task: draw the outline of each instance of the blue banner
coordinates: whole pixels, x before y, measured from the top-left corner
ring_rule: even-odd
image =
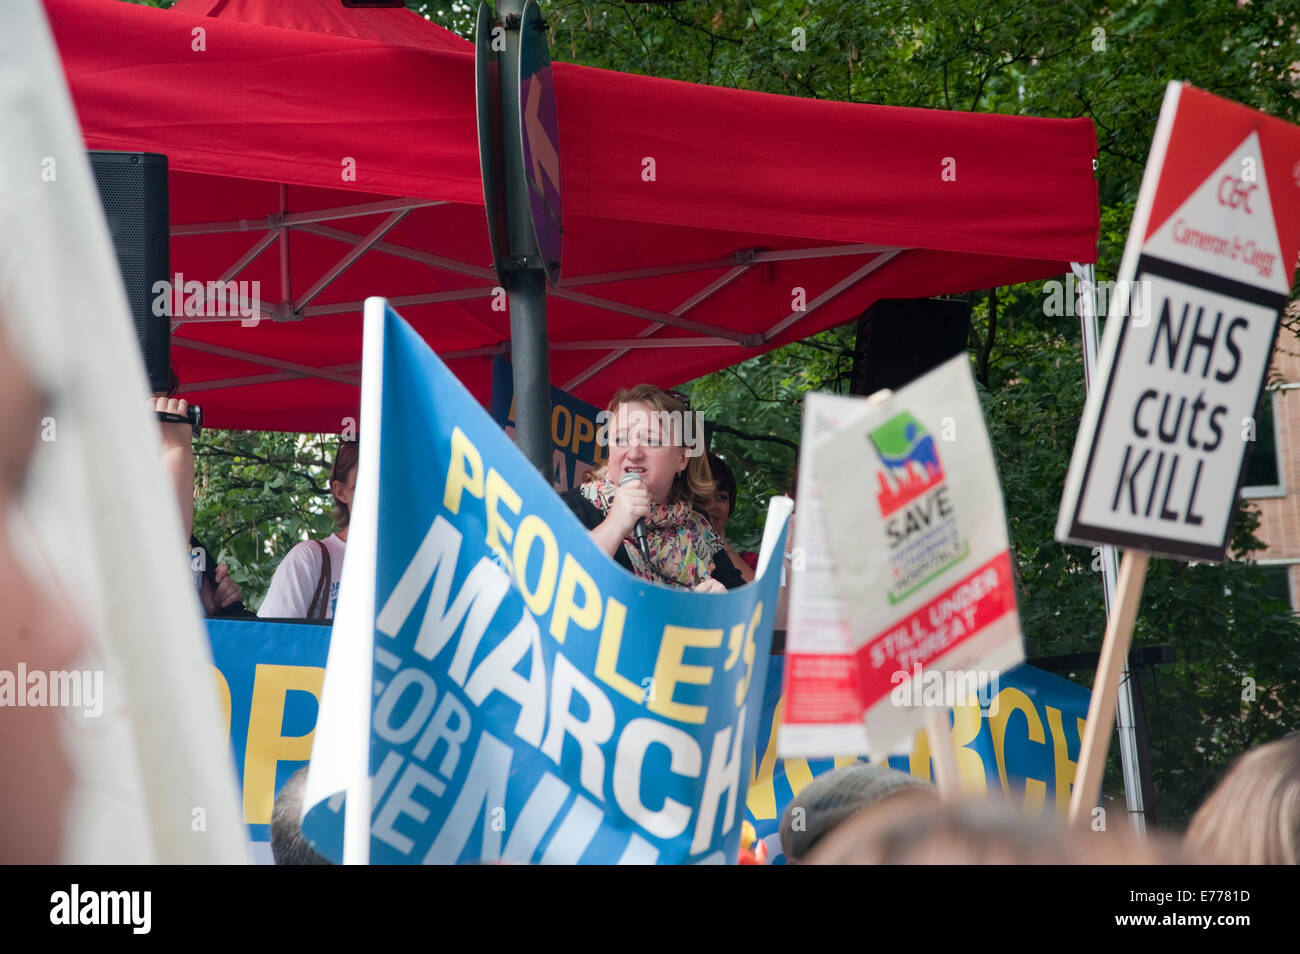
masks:
[[[224,705],[234,761],[242,795],[244,818],[254,843],[269,842],[269,826],[274,798],[292,773],[307,762],[310,757],[330,636],[329,625],[210,619],[206,623],[216,669],[217,687]]]
[[[554,447],[553,464],[553,485],[561,492],[577,487],[587,470],[603,465],[608,457],[598,438],[601,409],[576,398],[557,387],[551,386],[551,428]],[[494,419],[512,438],[515,431],[515,416],[512,365],[505,357],[497,355],[493,361],[492,388],[489,411]]]
[[[309,759],[330,635],[329,625],[212,620],[207,623],[221,692],[226,704],[232,749],[243,798],[244,816],[254,845],[266,843],[273,799],[290,775]],[[1090,694],[1085,688],[1027,665],[1002,677],[993,719],[985,709],[974,738],[961,746],[971,755],[960,755],[970,785],[970,772],[977,769],[990,792],[1022,793],[1029,809],[1065,811]],[[783,657],[770,658],[746,800],[746,815],[767,847],[771,863],[784,863],[777,826],[787,806],[816,775],[858,759],[776,759],[774,724],[780,716]],[[891,758],[892,767],[929,777],[928,743],[919,733],[912,755]],[[969,736],[970,712],[957,716],[953,727]]]
[[[721,594],[699,594],[638,580],[601,552],[569,508],[412,329],[388,308],[378,329],[368,311],[363,376],[380,380],[381,408],[367,407],[364,382],[358,500],[366,480],[378,480],[376,526],[352,525],[334,639],[373,639],[373,693],[369,765],[372,800],[370,859],[373,863],[448,863],[505,860],[528,863],[673,863],[735,861],[765,679],[780,565],[745,588]],[[322,802],[308,812],[303,831],[328,858],[341,855],[338,815]],[[349,600],[374,607],[373,626],[341,634]],[[375,565],[361,565],[357,540],[377,533]],[[378,440],[377,469],[366,474],[366,440]],[[348,761],[319,749],[312,756],[334,767]]]
[[[980,694],[989,704],[982,709],[977,698],[970,705],[950,710],[951,729],[963,791],[1001,793],[1021,802],[1029,813],[1036,816],[1045,810],[1066,813],[1091,693],[1086,688],[1024,664],[1001,677]],[[776,733],[783,709],[782,687],[783,657],[774,657],[769,666],[747,804],[747,819],[753,824],[757,838],[766,844],[769,863],[784,864],[778,825],[787,806],[815,777],[834,768],[866,760],[851,756],[834,759],[777,758]],[[890,757],[889,766],[929,780],[931,767],[928,739],[924,731],[916,733],[910,754]]]

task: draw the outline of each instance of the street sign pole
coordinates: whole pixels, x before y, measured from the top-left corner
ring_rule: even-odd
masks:
[[[501,0],[498,18],[493,18],[486,2],[480,4],[476,42],[476,72],[480,154],[486,206],[495,267],[508,296],[517,444],[530,462],[549,477],[552,465],[552,452],[548,334],[546,312],[546,280],[558,281],[560,220],[558,153],[548,55],[539,12],[533,0]],[[541,190],[539,170],[548,173],[551,192],[544,207],[554,212],[546,222],[537,222],[536,200],[531,197]],[[538,115],[549,117],[549,124],[539,120]]]

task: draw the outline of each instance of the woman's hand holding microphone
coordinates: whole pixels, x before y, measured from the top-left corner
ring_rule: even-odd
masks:
[[[652,497],[637,474],[629,474],[624,476],[617,488],[605,522],[612,523],[620,532],[622,540],[632,536],[637,521],[648,517],[652,506]]]

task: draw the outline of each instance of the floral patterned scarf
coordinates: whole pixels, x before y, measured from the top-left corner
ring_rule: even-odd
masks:
[[[637,577],[692,589],[710,575],[714,567],[714,557],[721,547],[705,516],[693,510],[688,502],[676,501],[653,506],[645,522],[650,561],[647,565],[636,542],[630,535],[623,543]],[[612,503],[617,486],[608,476],[592,476],[580,488],[581,494],[603,513],[607,513]]]

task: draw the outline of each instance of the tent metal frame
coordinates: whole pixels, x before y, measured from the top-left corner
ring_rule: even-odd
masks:
[[[644,320],[648,324],[635,337],[549,343],[552,351],[607,351],[560,386],[571,391],[631,351],[644,348],[711,347],[760,348],[843,293],[908,249],[870,244],[849,244],[776,250],[745,249],[722,257],[564,277],[547,295]],[[442,201],[399,198],[296,212],[287,212],[287,185],[279,184],[280,210],[262,218],[190,223],[172,226],[172,238],[258,232],[263,233],[215,279],[220,283],[232,282],[273,246],[278,248],[281,301],[259,303],[259,320],[296,321],[339,315],[361,315],[362,300],[313,304],[323,291],[366,253],[380,253],[424,264],[431,269],[484,280],[492,284],[401,296],[390,300],[397,307],[482,299],[499,287],[495,270],[389,241],[384,238],[413,210],[450,204]],[[792,311],[759,334],[748,334],[686,318],[690,311],[766,262],[872,256],[814,298],[800,311]],[[316,378],[360,387],[357,363],[320,368],[176,336],[171,345],[270,367],[274,372],[195,382],[182,387],[180,393],[307,378]],[[727,269],[667,312],[656,311],[581,290],[589,286]],[[293,267],[288,237],[294,231],[347,244],[348,250],[295,301],[290,293]],[[501,344],[443,353],[444,360],[510,353],[508,330],[503,328]],[[383,214],[387,216],[366,234],[354,233],[327,223]],[[247,320],[239,316],[174,316],[172,330],[186,326]],[[693,332],[695,336],[654,337],[665,328]]]

